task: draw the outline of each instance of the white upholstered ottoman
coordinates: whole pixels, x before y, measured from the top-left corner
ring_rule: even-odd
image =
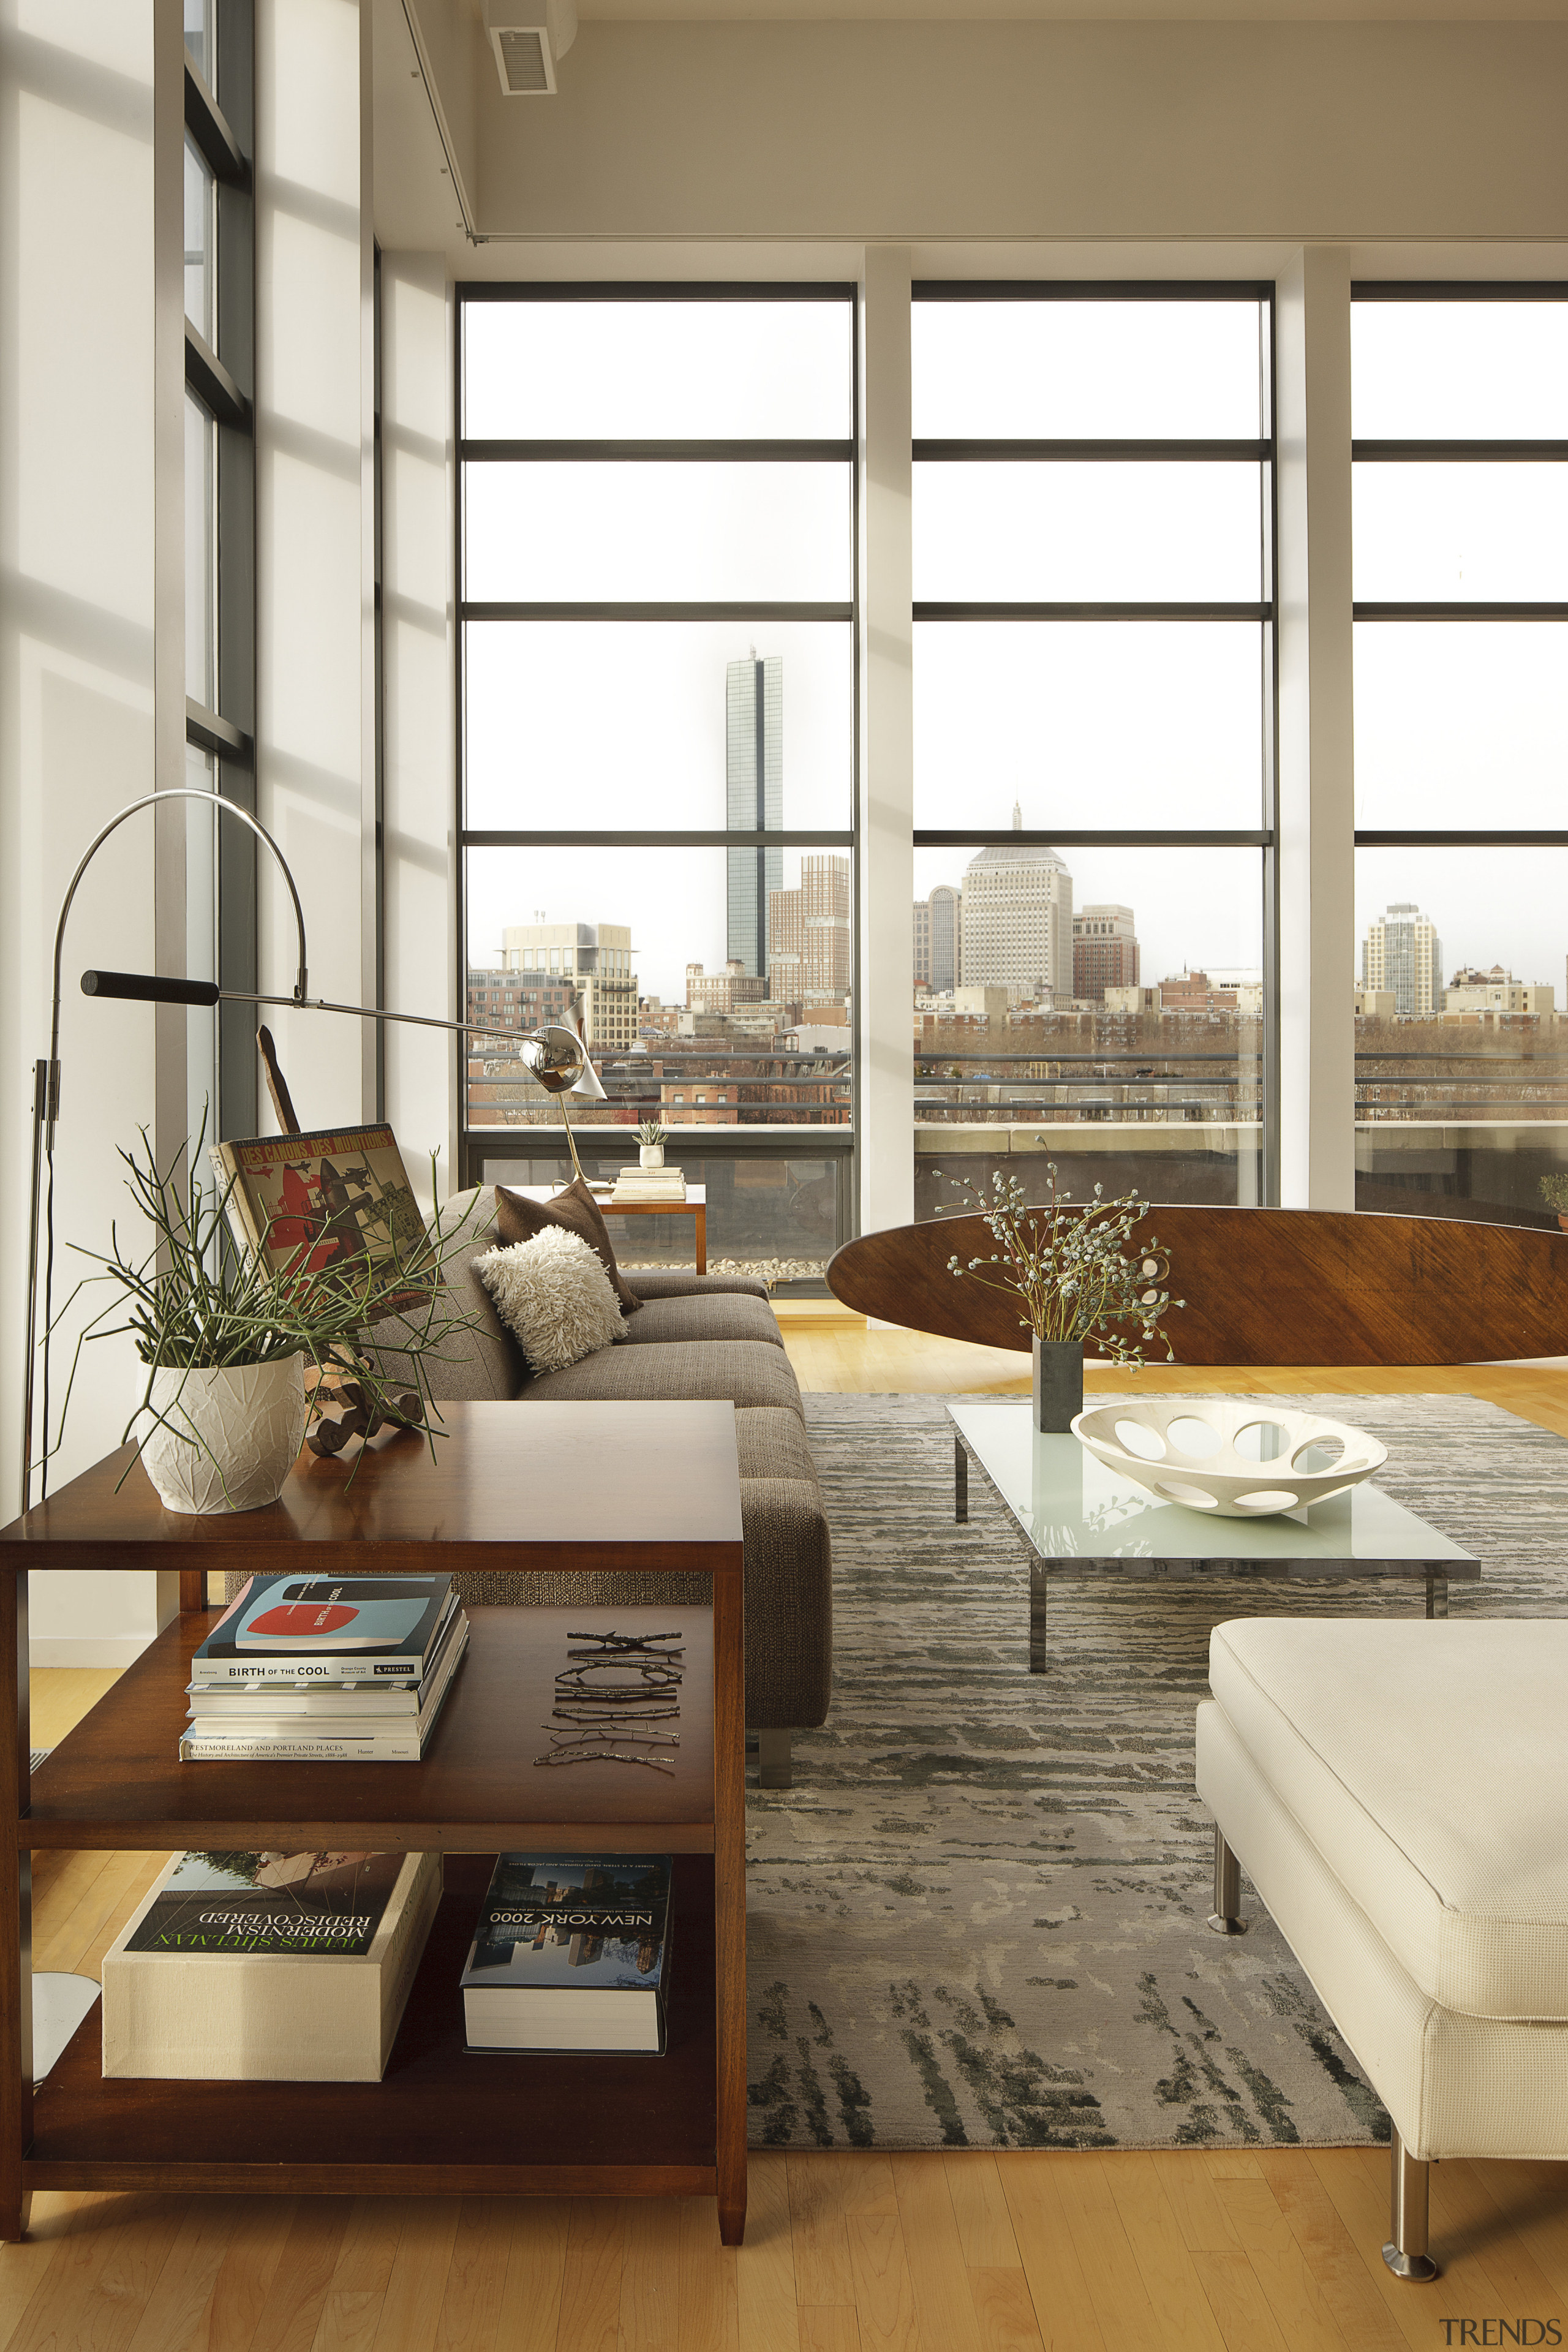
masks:
[[[1211,1700],[1197,1708],[1197,1787],[1216,1820],[1215,1928],[1239,1933],[1239,1860],[1390,2114],[1394,2125],[1390,2269],[1409,2279],[1436,2276],[1427,2248],[1427,2162],[1446,2157],[1568,2158],[1568,1621],[1247,1620],[1219,1625],[1210,1637]]]

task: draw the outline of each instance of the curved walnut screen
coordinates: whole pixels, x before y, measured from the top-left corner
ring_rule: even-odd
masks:
[[[1368,1213],[1156,1205],[1146,1222],[1172,1259],[1171,1291],[1189,1303],[1168,1320],[1177,1361],[1186,1364],[1316,1365],[1457,1363],[1568,1353],[1568,1233]],[[827,1268],[828,1286],[844,1304],[874,1317],[940,1336],[1026,1350],[1030,1341],[1007,1297],[946,1271],[950,1255],[966,1260],[995,1247],[978,1216],[943,1218],[868,1234],[840,1248]]]

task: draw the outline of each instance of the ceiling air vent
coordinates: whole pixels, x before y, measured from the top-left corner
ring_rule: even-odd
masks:
[[[557,64],[576,36],[576,0],[485,0],[485,20],[504,94],[510,97],[553,95],[557,90]]]

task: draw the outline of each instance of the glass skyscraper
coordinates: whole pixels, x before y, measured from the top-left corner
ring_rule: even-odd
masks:
[[[759,658],[753,647],[748,658],[727,665],[726,715],[727,827],[733,832],[777,829],[783,825],[783,656]],[[768,971],[767,921],[769,893],[783,887],[783,855],[777,846],[727,850],[727,956],[752,977],[766,978]]]

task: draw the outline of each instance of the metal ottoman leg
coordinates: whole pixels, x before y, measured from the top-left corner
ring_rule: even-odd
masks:
[[[1227,1844],[1216,1822],[1215,1832],[1214,1911],[1206,1924],[1216,1934],[1237,1936],[1247,1932],[1247,1922],[1239,1916],[1240,1895],[1240,1874],[1238,1860]]]
[[[1390,2240],[1383,2248],[1383,2259],[1393,2274],[1405,2281],[1425,2283],[1438,2277],[1438,2267],[1427,2253],[1429,2163],[1410,2158],[1396,2129],[1391,2129],[1391,2171]]]
[[[791,1748],[793,1732],[788,1729],[759,1730],[756,1736],[758,1759],[758,1786],[764,1789],[787,1790],[793,1786]]]

